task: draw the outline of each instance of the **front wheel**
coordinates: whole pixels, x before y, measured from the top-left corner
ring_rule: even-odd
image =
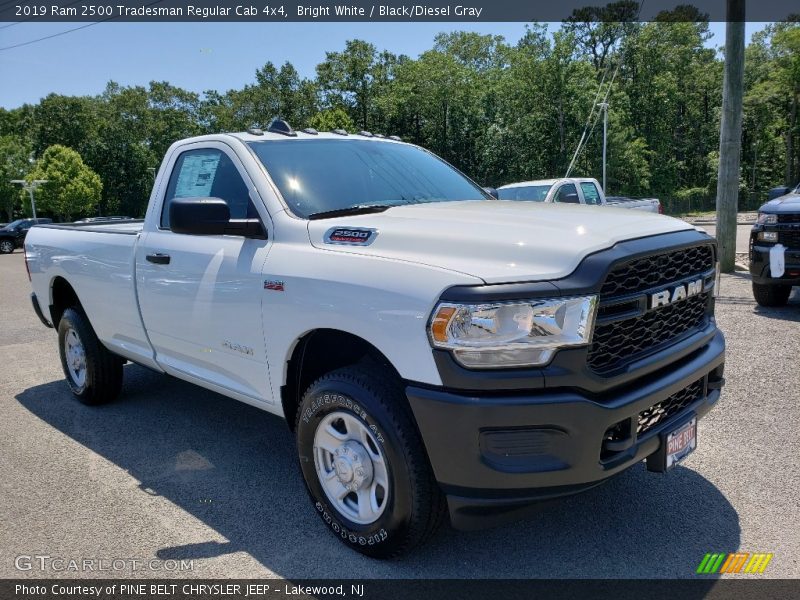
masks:
[[[61,363],[68,384],[73,394],[84,404],[95,405],[109,402],[117,397],[121,389],[123,377],[123,361],[104,347],[97,337],[88,320],[82,312],[73,308],[64,311],[58,326],[58,335]]]
[[[436,531],[445,514],[446,502],[435,480],[420,436],[414,424],[400,383],[376,366],[355,366],[335,370],[313,383],[306,392],[296,422],[297,444],[302,474],[315,509],[327,526],[346,544],[361,553],[376,558],[391,558],[402,554],[427,540]]]
[[[761,284],[753,283],[753,294],[756,301],[759,305],[766,307],[780,307],[786,305],[791,294],[792,287],[788,285],[770,284]]]
[[[2,239],[4,240],[0,240],[0,253],[7,254],[13,253],[14,249],[15,249],[15,245],[13,241],[6,239]]]

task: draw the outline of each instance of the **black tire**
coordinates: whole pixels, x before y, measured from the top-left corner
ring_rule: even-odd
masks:
[[[759,305],[766,307],[781,307],[786,305],[791,294],[792,286],[787,285],[769,284],[764,284],[752,283],[754,298]]]
[[[15,247],[15,243],[11,240],[6,239],[2,239],[0,242],[0,253],[5,254],[10,254],[14,252]]]
[[[123,360],[107,350],[98,339],[86,316],[78,309],[70,308],[65,310],[58,325],[58,337],[60,358],[66,380],[73,394],[83,403],[89,405],[98,405],[112,401],[120,394],[123,378]],[[70,372],[68,352],[66,340],[72,331],[76,335],[83,349],[84,354],[83,369],[74,369],[79,372],[83,371],[83,378],[77,377]]]
[[[360,365],[335,370],[325,375],[312,384],[305,394],[296,419],[297,445],[301,470],[309,494],[318,514],[337,537],[354,550],[374,558],[393,558],[405,553],[428,540],[440,526],[446,512],[446,500],[436,482],[419,433],[414,423],[400,382],[378,365]],[[361,524],[354,522],[329,500],[317,474],[314,440],[317,427],[329,414],[343,412],[353,415],[373,433],[373,443],[386,460],[389,484],[383,512],[373,523]]]

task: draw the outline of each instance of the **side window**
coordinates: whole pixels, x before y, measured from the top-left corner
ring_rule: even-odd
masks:
[[[174,198],[190,198],[215,197],[224,200],[228,205],[231,217],[236,219],[247,218],[256,218],[258,215],[249,197],[247,186],[230,158],[221,150],[210,148],[185,151],[181,154],[175,164],[168,184],[161,216],[161,227],[169,229],[169,206]]]
[[[581,182],[580,185],[587,205],[600,205],[600,197],[599,192],[596,186],[593,182]]]
[[[571,183],[565,184],[560,187],[555,196],[555,202],[572,203],[579,203],[579,199],[577,193],[577,189],[575,185]]]

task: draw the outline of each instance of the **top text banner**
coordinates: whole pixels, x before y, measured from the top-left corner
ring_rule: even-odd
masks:
[[[258,22],[320,21],[335,22],[373,21],[380,22],[558,22],[574,16],[578,21],[650,21],[655,20],[694,21],[706,18],[711,21],[737,21],[764,22],[794,20],[800,18],[800,2],[793,0],[735,0],[735,13],[728,13],[728,2],[724,0],[626,0],[611,2],[596,0],[465,0],[461,3],[433,0],[418,4],[395,2],[376,3],[371,0],[350,0],[339,2],[305,2],[274,0],[234,1],[222,0],[11,0],[0,3],[0,22],[24,21],[29,22],[163,21]]]

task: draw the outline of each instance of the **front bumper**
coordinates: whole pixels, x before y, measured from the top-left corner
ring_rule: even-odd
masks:
[[[700,418],[718,401],[722,384],[725,344],[723,334],[717,330],[708,344],[664,369],[616,389],[600,398],[593,394],[565,388],[533,390],[524,393],[458,392],[409,384],[406,392],[426,447],[436,478],[448,498],[452,523],[456,528],[473,529],[517,517],[535,501],[571,494],[597,485],[658,451],[662,434],[693,415]],[[665,407],[674,397],[684,398],[677,411],[640,435],[636,432],[640,413],[663,402]],[[700,391],[687,402],[681,393],[691,387]]]
[[[779,278],[772,278],[770,270],[770,250],[773,246],[761,244],[753,240],[751,243],[750,254],[749,269],[753,282],[760,284],[769,284],[790,285],[795,286],[800,285],[800,248],[790,248],[785,251],[785,262],[784,275]]]

